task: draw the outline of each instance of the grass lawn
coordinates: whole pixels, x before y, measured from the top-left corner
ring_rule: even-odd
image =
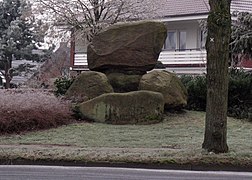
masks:
[[[224,164],[240,165],[244,166],[252,164],[252,140],[251,136],[252,124],[248,122],[231,118],[228,119],[228,137],[229,153],[217,155],[205,152],[200,148],[203,141],[204,127],[204,119],[205,113],[201,112],[187,111],[186,113],[180,114],[166,114],[165,119],[162,123],[150,125],[112,125],[93,123],[79,123],[60,127],[60,128],[17,135],[0,136],[0,159],[9,160],[21,159],[36,160],[58,160],[84,162],[112,162],[155,163],[202,164]]]

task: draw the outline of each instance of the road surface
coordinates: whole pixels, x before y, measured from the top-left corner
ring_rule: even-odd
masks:
[[[88,167],[67,167],[45,166],[0,166],[0,180],[252,180],[252,173],[242,172],[225,172],[217,171],[219,172],[201,171],[193,171],[159,170],[141,169],[119,168]]]

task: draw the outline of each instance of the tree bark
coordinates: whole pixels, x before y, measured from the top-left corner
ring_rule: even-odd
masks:
[[[231,30],[231,21],[230,8],[231,0],[209,0],[210,8],[210,13],[208,17],[208,35],[206,44],[207,52],[207,104],[206,111],[205,128],[205,132],[204,141],[202,147],[209,152],[219,153],[223,153],[228,152],[227,137],[227,112],[228,90],[228,70],[229,50],[229,46]]]
[[[12,61],[12,56],[8,56],[10,57],[7,57],[7,59],[5,63],[5,77],[6,81],[5,88],[8,89],[10,88],[10,81],[12,80],[12,76],[10,72]]]

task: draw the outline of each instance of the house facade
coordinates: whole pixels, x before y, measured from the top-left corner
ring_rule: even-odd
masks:
[[[201,29],[202,20],[207,20],[208,14],[210,8],[208,4],[208,0],[160,0],[155,3],[156,9],[156,17],[151,20],[155,20],[164,22],[167,26],[167,38],[163,46],[163,50],[160,54],[159,59],[164,65],[168,71],[172,71],[178,73],[194,73],[198,74],[206,72],[206,52],[205,48],[206,38],[206,33]],[[87,65],[86,44],[88,43],[76,38],[76,42],[72,42],[71,49],[71,70],[82,70],[87,69]],[[231,11],[247,11],[252,12],[252,0],[232,0]]]

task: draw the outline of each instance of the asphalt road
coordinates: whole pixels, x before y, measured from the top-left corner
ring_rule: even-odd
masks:
[[[0,180],[252,180],[252,173],[242,172],[225,172],[217,171],[219,172],[201,171],[186,171],[164,170],[156,170],[140,169],[118,168],[111,168],[89,167],[67,167],[45,166],[0,166]]]

